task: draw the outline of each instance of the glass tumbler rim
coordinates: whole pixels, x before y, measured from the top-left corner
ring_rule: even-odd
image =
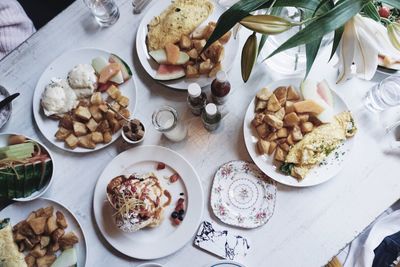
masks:
[[[165,106],[162,106],[153,112],[152,117],[152,123],[156,130],[160,131],[161,132],[166,132],[171,130],[176,127],[178,119],[178,114],[176,110],[172,107],[167,105],[163,105]],[[174,120],[173,124],[169,127],[166,128],[159,124],[158,119],[158,115],[162,112],[168,112],[173,115]]]

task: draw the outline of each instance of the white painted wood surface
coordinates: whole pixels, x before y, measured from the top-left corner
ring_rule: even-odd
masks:
[[[51,61],[68,49],[83,47],[98,47],[117,53],[134,66],[134,75],[138,88],[138,107],[135,116],[144,121],[148,131],[144,144],[156,144],[172,148],[187,158],[193,165],[201,177],[207,201],[214,173],[221,164],[234,159],[250,160],[243,141],[242,126],[244,114],[248,104],[257,90],[273,79],[263,65],[257,65],[251,80],[244,85],[240,77],[240,57],[235,58],[236,63],[229,76],[234,88],[227,105],[228,112],[219,130],[210,134],[202,127],[200,119],[191,115],[186,106],[186,93],[168,89],[152,81],[142,69],[137,59],[134,43],[137,26],[142,15],[133,15],[131,1],[127,0],[117,1],[120,7],[121,17],[115,26],[104,29],[97,27],[82,1],[78,0],[8,56],[0,62],[0,83],[12,92],[21,92],[21,96],[15,101],[12,117],[2,132],[18,132],[40,139],[53,150],[58,168],[55,172],[54,183],[45,196],[62,202],[74,212],[84,227],[89,248],[88,266],[135,266],[141,262],[124,256],[115,251],[106,243],[97,230],[92,213],[92,196],[95,183],[105,164],[117,155],[119,143],[92,154],[80,155],[64,152],[49,144],[39,132],[31,115],[33,90],[42,72]],[[383,141],[380,124],[358,113],[359,130],[351,161],[347,163],[338,176],[326,183],[316,187],[301,189],[278,185],[277,202],[274,215],[266,225],[254,230],[236,230],[250,239],[253,249],[244,262],[247,266],[322,266],[400,196],[399,161],[400,152],[385,153],[381,147]],[[188,124],[189,136],[185,142],[176,144],[169,142],[151,127],[151,113],[158,107],[165,104],[176,107]],[[175,254],[157,261],[169,267],[182,266],[206,266],[218,259],[213,256],[199,250],[190,243]],[[333,86],[347,101],[352,109],[357,109],[365,92],[384,76],[377,75],[374,82],[367,82],[354,79],[340,86]],[[325,78],[333,85],[337,74],[331,63],[326,65],[326,59],[320,58],[310,76],[320,79]],[[230,229],[212,215],[208,201],[204,203],[205,209],[204,218]],[[246,33],[242,32],[241,43],[246,37]]]

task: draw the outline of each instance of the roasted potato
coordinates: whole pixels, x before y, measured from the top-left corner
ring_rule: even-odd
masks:
[[[272,155],[274,152],[277,146],[277,143],[273,141],[271,141],[270,144],[268,152],[268,155]]]
[[[98,126],[98,124],[95,119],[91,118],[86,124],[86,127],[92,132],[96,131],[96,130]]]
[[[79,137],[79,136],[83,136],[83,135],[87,134],[87,129],[85,124],[77,121],[75,121],[74,120],[73,125],[74,134]]]
[[[59,239],[59,242],[60,246],[63,250],[70,247],[71,247],[75,244],[79,242],[79,238],[77,236],[74,232],[69,232],[65,234]]]
[[[267,110],[270,111],[274,112],[278,111],[281,107],[281,105],[277,98],[275,94],[273,94],[269,97],[268,101]]]
[[[81,120],[85,122],[86,122],[91,118],[91,114],[88,107],[85,107],[79,106],[75,111],[74,113],[76,117],[77,117]]]
[[[38,245],[35,245],[33,249],[29,252],[29,256],[30,255],[36,258],[43,257],[46,253],[47,252],[46,249],[42,248],[44,249],[41,248],[40,244],[36,244]]]
[[[36,235],[40,235],[40,234],[44,233],[45,228],[46,224],[47,218],[43,216],[44,217],[38,217],[30,219],[32,220],[27,221],[29,225],[33,231]]]
[[[270,145],[270,142],[262,139],[259,139],[257,143],[258,152],[262,155],[264,154],[268,154],[269,149]]]
[[[36,260],[37,267],[49,267],[55,262],[56,258],[56,256],[54,255],[46,255],[41,257]]]
[[[71,133],[71,131],[63,127],[60,127],[56,133],[55,135],[56,139],[60,141],[64,141]]]
[[[284,120],[284,124],[287,126],[293,126],[299,124],[300,120],[296,113],[295,112],[291,112],[291,113],[285,115]]]
[[[179,43],[179,47],[184,50],[190,49],[192,45],[192,42],[188,35],[182,35]]]
[[[281,129],[283,126],[283,121],[281,120],[277,117],[275,115],[267,114],[266,116],[265,114],[264,120],[267,124],[276,129]]]
[[[57,211],[56,214],[56,222],[59,227],[63,229],[67,228],[68,226],[66,219],[63,213],[59,211]]]

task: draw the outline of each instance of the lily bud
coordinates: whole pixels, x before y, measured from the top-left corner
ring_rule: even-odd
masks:
[[[291,28],[294,24],[287,20],[277,16],[269,15],[251,15],[244,18],[240,21],[240,24],[249,29],[256,32],[264,34],[272,35],[281,33]]]
[[[253,34],[249,36],[245,43],[243,47],[241,58],[241,66],[242,78],[245,83],[249,78],[257,58],[258,50],[256,33],[254,31]]]
[[[392,23],[387,26],[387,30],[389,38],[393,46],[398,50],[400,50],[400,23]]]

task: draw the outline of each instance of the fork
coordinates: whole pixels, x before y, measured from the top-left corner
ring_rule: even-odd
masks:
[[[133,10],[135,14],[137,14],[141,13],[142,10],[148,5],[151,0],[133,0],[132,4],[134,8]]]

